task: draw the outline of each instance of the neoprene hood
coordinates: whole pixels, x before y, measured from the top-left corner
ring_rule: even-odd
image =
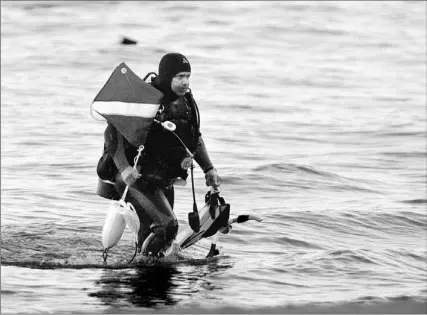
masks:
[[[159,89],[164,95],[162,103],[167,103],[176,100],[179,96],[173,92],[171,88],[171,82],[175,75],[181,72],[191,72],[191,66],[188,60],[184,55],[177,53],[169,53],[163,56],[159,64],[158,75],[155,79],[155,87]]]

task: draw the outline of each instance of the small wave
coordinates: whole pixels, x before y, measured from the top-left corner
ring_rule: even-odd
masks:
[[[30,4],[24,5],[23,9],[29,11],[41,9],[39,10],[45,10],[57,7],[58,5],[59,4],[51,3],[33,3],[35,4]]]
[[[220,26],[226,26],[230,25],[230,21],[229,20],[225,20],[215,19],[211,18],[213,19],[208,20],[205,22],[207,25]]]
[[[417,218],[414,216],[418,216],[414,213],[403,212],[400,214],[388,214],[388,215],[393,223],[403,223],[406,225],[422,227],[427,227],[427,221],[425,217],[421,217]]]
[[[369,258],[365,255],[359,252],[354,251],[350,250],[336,250],[329,253],[331,256],[335,256],[338,258],[337,259],[346,261],[359,262],[371,264],[377,264],[376,262]]]
[[[407,227],[426,228],[427,226],[427,220],[425,216],[414,212],[402,211],[404,212],[392,213],[376,213],[364,214],[363,224],[361,220],[357,220],[357,224],[362,225],[373,228],[376,230],[384,230],[398,232],[402,227],[409,228]]]
[[[333,189],[339,191],[353,191],[366,192],[378,194],[383,194],[382,192],[372,189],[365,187],[355,186],[357,185],[340,184],[342,185],[334,185],[330,187]]]
[[[401,201],[402,203],[413,204],[427,204],[427,199],[412,199],[410,200],[405,200]]]
[[[279,163],[271,163],[273,164],[268,164],[260,166],[254,168],[255,173],[256,172],[273,171],[271,172],[279,171],[283,171],[291,173],[292,172],[300,172],[308,174],[317,175],[325,177],[337,177],[338,175],[331,173],[323,171],[321,171],[313,167],[309,166],[293,164]]]
[[[411,258],[412,259],[419,262],[425,262],[426,258],[426,251],[422,252],[417,252],[419,253],[414,252],[414,250],[404,249],[394,250],[390,249],[389,248],[388,253],[390,257],[401,257],[408,263],[410,263]],[[409,260],[406,258],[410,258]]]
[[[412,152],[383,152],[381,153],[382,155],[398,157],[401,158],[414,157],[418,158],[419,157],[423,158],[427,157],[427,152],[421,151],[417,152],[416,151]]]
[[[402,97],[386,96],[382,96],[380,97],[374,97],[373,99],[380,101],[393,102],[393,101],[400,102],[407,102],[411,100],[410,98],[406,97]],[[393,43],[387,43],[390,45]]]
[[[377,134],[377,136],[386,137],[425,137],[427,133],[423,132],[407,132],[401,131],[403,132],[382,132]]]
[[[4,266],[12,266],[24,268],[37,269],[97,269],[127,269],[133,267],[130,265],[125,263],[111,264],[93,264],[89,263],[73,264],[68,264],[67,261],[57,262],[46,262],[38,260],[26,261],[4,261],[3,259],[2,264]]]
[[[130,263],[127,262],[121,258],[117,258],[112,262],[103,263],[102,257],[99,257],[98,263],[92,263],[93,259],[87,259],[87,263],[84,259],[76,259],[72,257],[67,259],[46,261],[42,259],[36,260],[32,259],[25,261],[18,261],[2,260],[2,266],[11,266],[34,269],[112,269],[126,269],[146,267],[165,267],[180,264],[184,264],[190,266],[196,266],[207,265],[212,262],[220,260],[228,257],[224,256],[217,256],[209,258],[196,258],[180,255],[171,255],[173,256],[161,259],[140,258]],[[72,262],[74,259],[75,263]]]
[[[190,3],[172,3],[169,7],[168,5],[168,10],[173,11],[182,11],[186,13],[190,12],[191,11],[197,11],[199,8],[197,6]],[[177,14],[176,12],[175,14]]]
[[[300,247],[314,249],[323,249],[323,248],[317,245],[313,244],[309,242],[299,240],[291,238],[285,237],[281,237],[280,239],[279,237],[279,242],[286,244],[288,244],[296,247]]]
[[[127,309],[122,313],[139,313],[162,314],[178,314],[182,313],[191,314],[280,314],[425,314],[427,309],[427,305],[426,301],[420,301],[414,298],[410,298],[406,300],[385,300],[374,298],[365,302],[360,300],[343,303],[306,303],[308,304],[297,303],[268,307],[253,307],[223,306],[212,308],[201,307],[198,305],[176,306],[167,306],[154,309],[147,309],[146,311]]]
[[[423,256],[415,254],[416,253],[411,252],[407,252],[406,254],[407,256],[412,258],[421,262],[425,262],[425,257],[426,255]]]
[[[320,185],[321,188],[337,191],[356,191],[373,193],[378,194],[383,194],[382,192],[371,188],[369,184],[375,184],[375,182],[369,182],[365,179],[355,179],[345,177],[335,173],[320,170],[314,167],[304,165],[281,163],[272,163],[270,164],[262,165],[254,168],[253,170],[255,174],[264,174],[264,176],[272,176],[283,184],[290,186],[307,189],[316,188]],[[299,177],[292,182],[289,178],[285,183],[282,176],[279,178],[276,176],[284,173],[293,173]]]
[[[329,29],[317,27],[301,27],[298,29],[298,33],[309,33],[317,35],[327,35],[344,36],[348,34],[348,32],[344,30],[340,29],[335,29],[329,28]]]

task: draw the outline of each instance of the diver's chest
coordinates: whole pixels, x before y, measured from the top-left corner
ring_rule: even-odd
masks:
[[[182,114],[186,115],[190,115],[191,113],[191,109],[186,100],[180,98],[175,101],[165,106],[165,112],[171,115],[181,116]]]

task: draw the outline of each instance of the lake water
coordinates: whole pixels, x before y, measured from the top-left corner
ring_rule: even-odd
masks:
[[[189,2],[51,1],[47,2],[1,1],[1,313],[425,313],[427,308],[426,85],[426,1],[363,2],[355,1]],[[133,255],[132,234],[128,231],[110,254],[107,266],[102,261],[101,231],[110,201],[96,195],[97,179],[95,169],[102,150],[105,123],[93,120],[89,111],[91,103],[116,66],[123,61],[141,77],[157,68],[160,58],[169,51],[186,54],[192,66],[191,88],[201,111],[202,132],[211,157],[222,179],[221,194],[231,205],[232,216],[251,213],[264,219],[235,225],[231,233],[219,237],[220,256],[205,260],[211,242],[204,240],[176,257],[154,266],[141,263],[124,264]],[[182,226],[192,208],[191,185],[176,188],[176,213]],[[200,167],[195,170],[195,185],[199,207],[207,190]],[[132,46],[119,45],[123,35],[139,42]]]

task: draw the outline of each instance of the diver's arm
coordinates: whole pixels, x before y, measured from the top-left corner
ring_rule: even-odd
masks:
[[[124,149],[123,137],[112,124],[108,122],[108,125],[104,133],[104,140],[108,154],[112,157],[117,169],[121,172],[129,165],[126,158],[125,154]]]
[[[108,154],[112,157],[114,154],[117,148],[117,133],[116,129],[111,123],[107,122],[107,127],[104,132],[104,141]]]
[[[195,154],[194,158],[199,165],[202,169],[205,174],[210,170],[214,168],[207,151],[206,146],[204,142],[202,137],[200,135],[199,142],[199,147],[196,154]]]
[[[208,187],[211,186],[215,189],[217,189],[220,185],[220,178],[209,157],[206,147],[202,138],[200,136],[199,141],[199,148],[197,152],[194,157],[194,158],[199,165],[202,169],[205,174],[206,184]]]
[[[124,139],[120,132],[117,132],[117,146],[115,151],[113,155],[113,159],[120,173],[124,171],[126,168],[130,167],[125,154],[124,145]]]
[[[141,176],[138,172],[138,170],[130,165],[126,157],[124,146],[124,138],[121,133],[117,131],[116,136],[117,134],[117,147],[113,155],[113,159],[122,178],[126,185],[130,186],[134,184],[137,179]]]

